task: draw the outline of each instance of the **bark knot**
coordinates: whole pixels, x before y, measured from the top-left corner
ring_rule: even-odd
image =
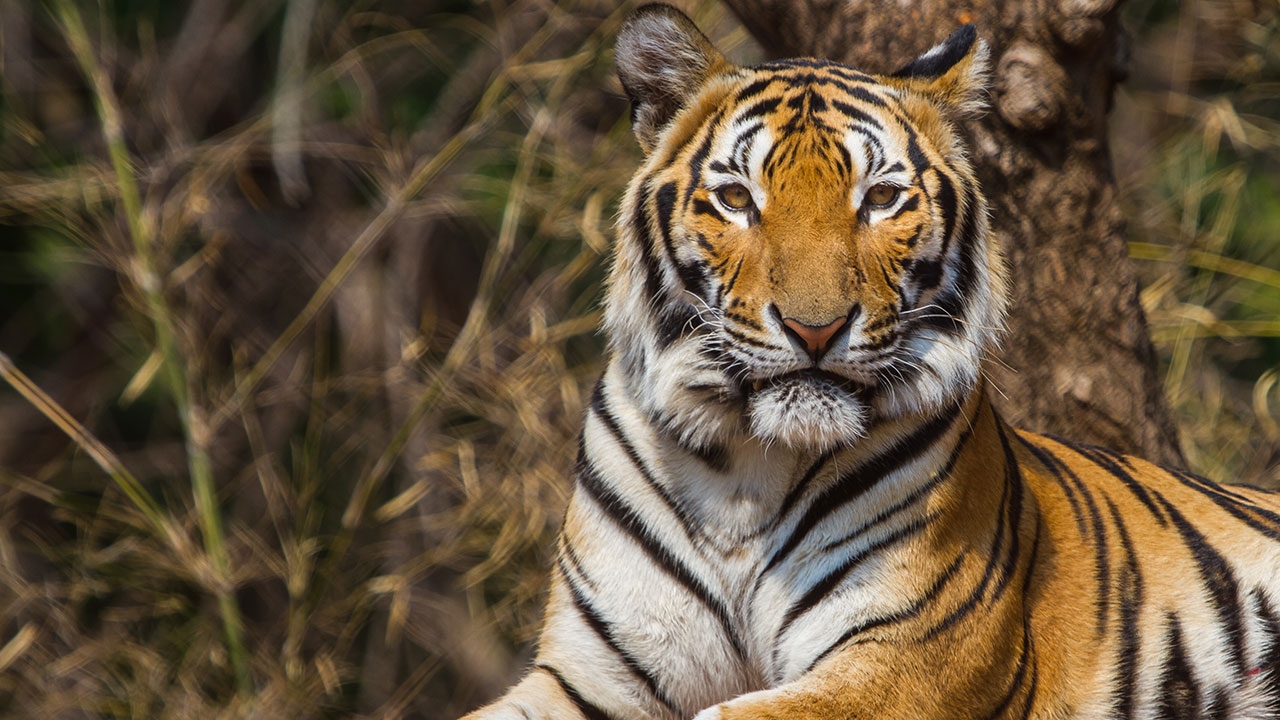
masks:
[[[1004,120],[1019,130],[1036,132],[1045,130],[1055,125],[1060,118],[1068,90],[1068,79],[1064,71],[1044,49],[1023,40],[1018,40],[1001,57],[997,67],[994,88],[997,110]]]

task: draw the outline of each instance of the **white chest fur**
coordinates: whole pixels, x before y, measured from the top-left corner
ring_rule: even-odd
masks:
[[[902,502],[945,461],[945,452],[926,452],[862,489],[858,469],[897,439],[892,427],[852,449],[819,456],[745,438],[722,454],[731,460],[719,466],[661,436],[625,395],[606,386],[586,423],[578,486],[567,520],[564,546],[574,551],[562,570],[597,617],[597,633],[602,625],[640,666],[662,669],[654,681],[674,705],[685,712],[799,676],[844,628],[862,625],[902,602],[895,596],[910,587],[904,539],[921,523],[925,510]],[[842,501],[825,508],[834,495]]]

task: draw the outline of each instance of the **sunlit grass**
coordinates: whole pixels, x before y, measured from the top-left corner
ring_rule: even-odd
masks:
[[[1115,146],[1133,241],[1129,249],[1144,280],[1143,300],[1155,345],[1164,365],[1165,389],[1178,417],[1184,451],[1194,469],[1221,481],[1280,486],[1280,437],[1273,430],[1280,403],[1274,388],[1274,370],[1280,359],[1280,199],[1273,179],[1280,153],[1280,108],[1264,92],[1280,78],[1279,16],[1273,11],[1223,18],[1220,7],[1194,3],[1177,8],[1169,20],[1146,30],[1153,43],[1172,55],[1161,74],[1137,78],[1121,91],[1112,126],[1121,129]],[[1163,5],[1137,2],[1129,9],[1138,23]],[[1161,61],[1137,59],[1137,64],[1155,66]]]

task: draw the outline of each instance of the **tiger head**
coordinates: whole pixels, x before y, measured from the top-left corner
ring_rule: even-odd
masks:
[[[746,433],[766,442],[819,450],[858,440],[878,420],[929,411],[969,393],[977,382],[981,357],[995,344],[1008,293],[1002,259],[988,233],[986,207],[954,121],[981,108],[987,52],[969,25],[891,76],[871,75],[837,63],[801,58],[742,68],[727,61],[683,13],[662,4],[641,7],[622,28],[615,53],[619,77],[632,102],[633,126],[646,157],[623,202],[615,260],[607,291],[605,325],[615,359],[647,415],[686,445],[706,448]]]

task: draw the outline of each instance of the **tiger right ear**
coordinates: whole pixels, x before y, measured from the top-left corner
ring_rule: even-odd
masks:
[[[990,53],[986,43],[977,38],[977,32],[972,24],[964,24],[946,39],[891,75],[890,81],[907,86],[941,101],[962,114],[972,114],[985,109]]]
[[[616,42],[615,63],[621,84],[631,100],[633,129],[644,151],[648,154],[656,144],[658,135],[716,70],[728,63],[723,56],[684,13],[666,4],[651,4],[640,7],[624,22]]]

